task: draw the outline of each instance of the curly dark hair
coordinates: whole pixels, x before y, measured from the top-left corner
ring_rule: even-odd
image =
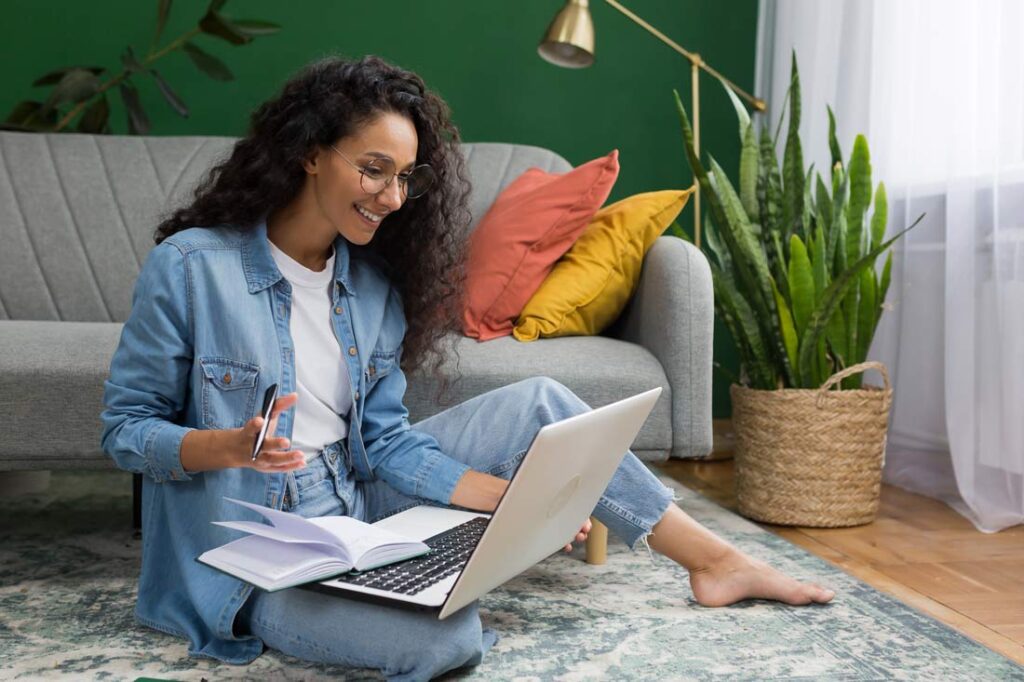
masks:
[[[409,371],[423,366],[437,374],[445,355],[447,332],[456,329],[465,271],[466,229],[472,219],[467,205],[470,187],[459,146],[460,136],[444,100],[426,88],[421,78],[374,55],[356,61],[333,57],[314,62],[289,79],[278,96],[262,104],[252,115],[247,135],[236,143],[228,159],[215,166],[198,186],[190,204],[173,212],[157,227],[155,239],[158,244],[174,233],[192,227],[232,226],[249,230],[271,213],[289,204],[298,194],[306,178],[303,163],[318,147],[324,148],[353,133],[380,114],[389,112],[406,116],[413,122],[418,136],[417,164],[430,163],[437,176],[427,195],[405,202],[367,246],[349,245],[354,256],[364,249],[378,256],[402,298],[408,327],[404,343],[402,367]]]

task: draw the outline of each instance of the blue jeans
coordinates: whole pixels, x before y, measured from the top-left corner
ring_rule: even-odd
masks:
[[[255,590],[237,617],[236,632],[256,635],[269,647],[305,660],[378,669],[393,680],[426,680],[458,667],[477,665],[496,639],[494,632],[482,628],[475,603],[442,621],[434,615],[333,597],[297,588],[271,593]],[[444,452],[478,470],[509,480],[541,426],[590,410],[587,405],[563,385],[546,378],[533,378],[481,395],[413,425],[437,439]],[[371,523],[427,501],[402,495],[381,481],[362,483],[347,475],[344,460],[347,454],[333,445],[289,478],[285,507],[306,517],[343,513]],[[672,502],[673,494],[631,453],[627,453],[594,511],[594,516],[632,548],[648,534]]]

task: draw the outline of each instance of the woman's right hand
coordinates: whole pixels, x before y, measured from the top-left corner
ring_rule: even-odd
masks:
[[[305,467],[305,456],[300,450],[289,450],[290,443],[287,437],[275,437],[271,435],[276,431],[280,414],[296,405],[298,400],[298,394],[293,392],[277,398],[272,409],[269,427],[256,461],[252,459],[252,449],[263,426],[263,418],[260,414],[247,421],[240,430],[240,446],[235,454],[238,462],[232,466],[245,466],[267,473],[277,473],[290,471]]]
[[[236,467],[252,468],[265,473],[278,473],[296,470],[305,467],[305,458],[300,450],[289,450],[290,444],[287,438],[270,435],[266,436],[256,461],[252,460],[252,449],[263,424],[263,417],[257,414],[240,428],[223,430],[193,430],[186,434],[182,442],[180,456],[182,467],[189,473]],[[299,396],[295,392],[278,397],[271,412],[271,422],[266,433],[271,434],[275,432],[280,414],[296,405]]]

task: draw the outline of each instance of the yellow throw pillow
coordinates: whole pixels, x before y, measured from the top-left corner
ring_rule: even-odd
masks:
[[[675,219],[684,207],[692,192],[692,188],[684,191],[670,190],[635,195],[598,210],[583,233],[567,253],[561,258],[523,309],[512,332],[519,341],[531,341],[544,337],[597,334],[620,315],[638,282],[644,256],[654,242]]]

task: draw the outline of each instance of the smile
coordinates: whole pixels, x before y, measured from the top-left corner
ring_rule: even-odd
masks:
[[[358,213],[367,220],[375,224],[379,223],[385,216],[372,213],[361,207],[357,205],[354,205]]]

